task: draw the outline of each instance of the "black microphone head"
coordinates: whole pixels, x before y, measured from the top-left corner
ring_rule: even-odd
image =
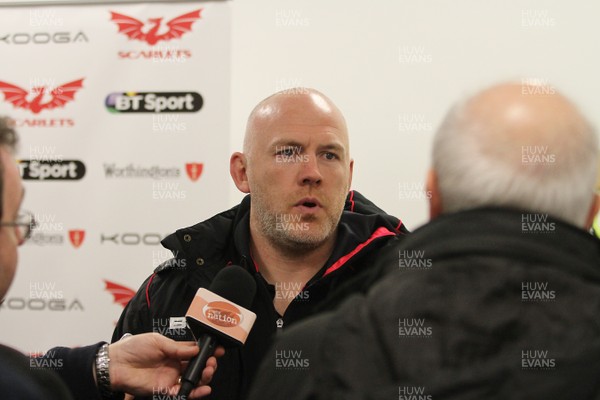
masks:
[[[256,294],[256,283],[253,277],[245,270],[241,267],[236,265],[231,265],[224,268],[218,272],[210,286],[209,290],[214,293],[242,307],[249,309]]]

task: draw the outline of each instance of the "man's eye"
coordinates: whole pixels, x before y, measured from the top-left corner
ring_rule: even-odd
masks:
[[[337,154],[330,152],[325,152],[324,155],[326,159],[331,160],[338,159],[339,157],[338,158]]]

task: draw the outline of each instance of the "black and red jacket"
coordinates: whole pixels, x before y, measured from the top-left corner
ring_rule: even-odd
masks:
[[[257,284],[257,294],[250,309],[257,314],[257,319],[244,347],[240,349],[230,349],[218,362],[218,368],[211,384],[212,390],[211,399],[244,399],[249,385],[258,366],[277,332],[314,313],[316,309],[330,309],[337,301],[328,301],[337,288],[342,287],[342,294],[365,290],[374,279],[368,272],[381,251],[396,251],[396,245],[406,230],[400,220],[387,214],[357,192],[350,191],[338,228],[336,245],[329,259],[321,269],[304,287],[301,294],[294,298],[283,316],[278,315],[273,305],[275,287],[267,283],[255,266],[250,255],[249,234],[250,196],[246,196],[240,204],[196,225],[178,230],[161,241],[163,246],[173,252],[174,258],[158,266],[150,277],[145,281],[126,307],[120,318],[113,335],[113,342],[126,333],[136,334],[155,331],[177,340],[194,340],[190,332],[179,325],[199,287],[209,287],[217,272],[231,264],[240,265],[253,275]]]

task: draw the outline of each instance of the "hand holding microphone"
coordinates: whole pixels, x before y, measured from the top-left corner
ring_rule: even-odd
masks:
[[[108,350],[110,357],[109,371],[111,390],[118,392],[124,392],[139,396],[158,394],[164,396],[176,394],[178,389],[177,380],[180,374],[182,363],[198,353],[197,343],[191,342],[178,342],[156,333],[146,333],[127,337],[109,345]],[[216,368],[217,363],[215,358],[210,358],[203,371],[202,386],[196,386],[191,394],[196,399],[210,394],[211,389],[208,385]],[[224,351],[220,347],[215,356],[221,356]]]
[[[188,396],[190,392],[198,383],[207,361],[219,344],[225,347],[238,347],[244,344],[257,316],[249,310],[256,292],[256,284],[252,276],[241,267],[232,265],[224,268],[216,276],[211,285],[209,290],[203,288],[199,289],[186,314],[187,323],[197,341],[200,351],[195,357],[191,359],[185,372],[181,378],[181,387],[177,396]]]

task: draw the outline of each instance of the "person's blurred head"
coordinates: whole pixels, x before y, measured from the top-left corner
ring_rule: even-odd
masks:
[[[428,181],[432,196],[430,203],[431,216],[486,206],[508,207],[548,214],[583,228],[591,223],[597,201],[594,195],[598,158],[598,141],[595,131],[581,113],[567,98],[555,91],[535,86],[508,83],[489,88],[458,104],[450,110],[435,136],[433,150],[433,165]]]
[[[341,112],[329,98],[314,89],[297,88],[277,93],[261,101],[250,114],[246,130],[243,153],[233,153],[231,160],[231,175],[239,191],[251,194],[250,225],[276,247],[297,253],[313,249],[334,238],[350,186],[352,177],[353,162],[349,154],[349,140],[345,120]]]
[[[4,298],[14,278],[18,259],[17,247],[21,244],[24,239],[20,237],[18,228],[13,225],[17,220],[20,206],[24,193],[18,168],[13,155],[17,141],[16,132],[10,127],[6,118],[0,118],[0,191],[1,195],[0,214],[0,301]]]
[[[599,160],[598,165],[597,177],[596,188],[596,192],[599,196],[600,194],[600,155],[599,153],[598,160]]]

